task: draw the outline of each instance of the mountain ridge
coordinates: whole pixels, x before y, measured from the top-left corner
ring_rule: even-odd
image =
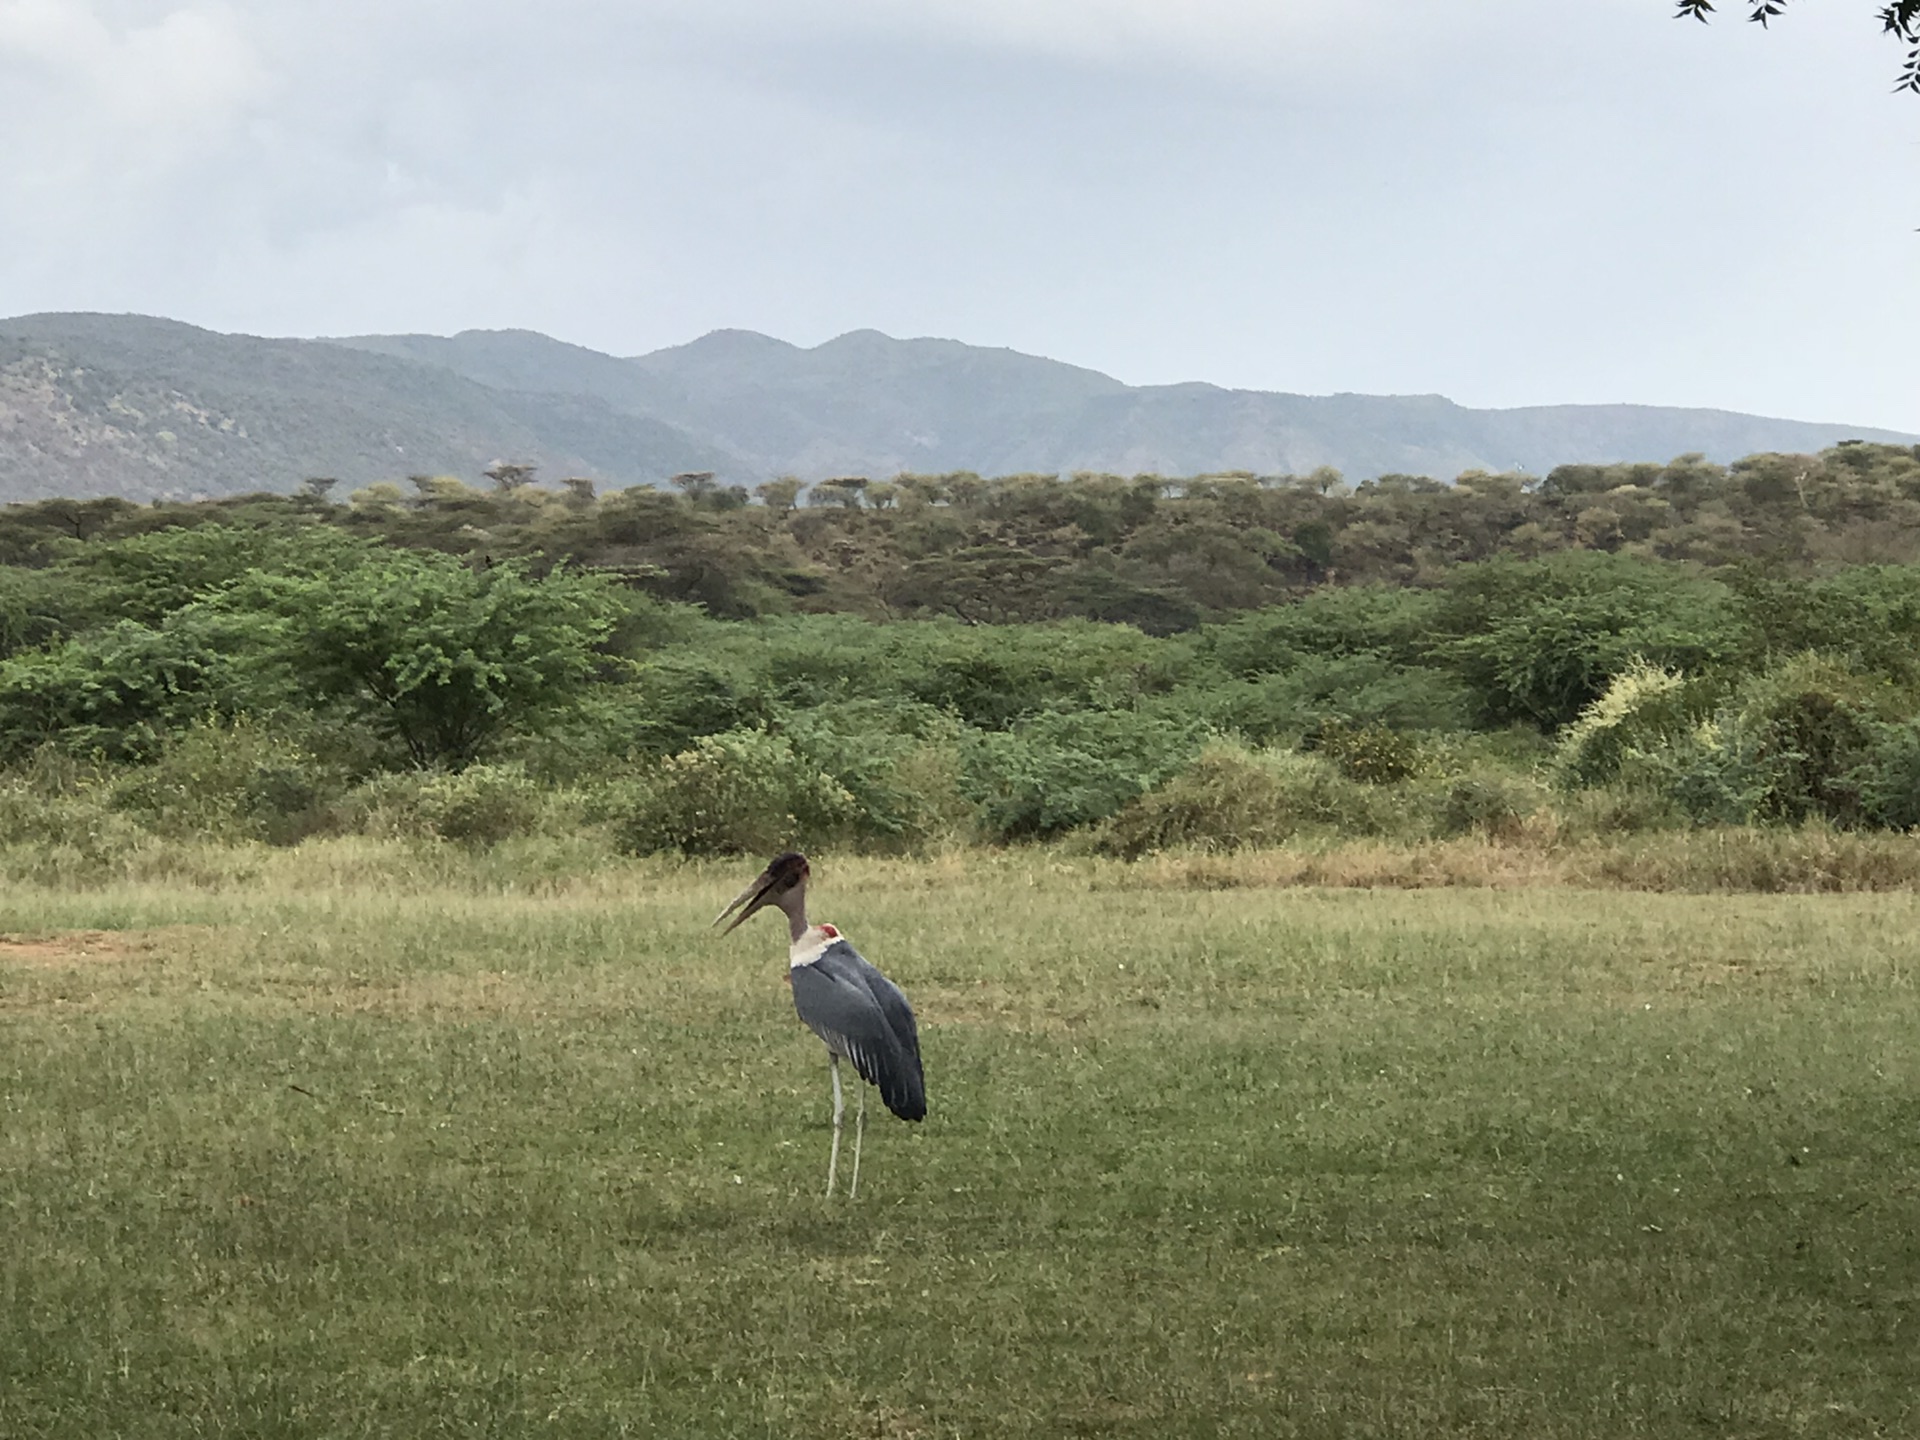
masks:
[[[1878,429],[1702,409],[1619,404],[1470,409],[1437,394],[1307,396],[1190,382],[1134,387],[1102,372],[1020,352],[933,337],[897,339],[867,328],[806,348],[749,330],[721,330],[643,355],[618,357],[528,330],[465,330],[455,334],[280,338],[230,335],[151,316],[56,313],[0,319],[0,500],[113,493],[138,499],[289,489],[311,476],[332,476],[351,488],[427,472],[475,475],[497,459],[534,464],[547,480],[575,474],[622,487],[700,470],[747,486],[787,473],[812,481],[836,475],[968,470],[980,473],[1304,473],[1328,465],[1357,480],[1397,471],[1448,478],[1470,469],[1545,471],[1565,462],[1663,461],[1694,450],[1723,461],[1762,451],[1813,451],[1847,438],[1913,443],[1920,437]]]

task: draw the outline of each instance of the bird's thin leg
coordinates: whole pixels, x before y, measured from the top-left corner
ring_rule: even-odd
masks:
[[[838,1158],[843,1126],[844,1101],[839,1071],[840,1056],[830,1051],[830,1074],[832,1083],[833,1105],[832,1125],[833,1131],[826,1195],[830,1198],[834,1189]]]
[[[867,1104],[867,1086],[863,1084],[859,1086],[859,1100],[856,1125],[856,1136],[853,1159],[853,1166],[848,1195],[849,1200],[853,1199],[857,1192],[861,1153]]]

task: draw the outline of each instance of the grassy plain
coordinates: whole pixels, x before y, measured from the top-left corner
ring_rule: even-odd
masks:
[[[1037,854],[820,864],[816,909],[900,981],[919,1006],[934,1114],[916,1129],[882,1116],[870,1133],[859,1201],[823,1201],[827,1084],[821,1049],[791,1015],[774,919],[717,941],[705,924],[754,867],[634,865],[532,889],[358,842],[273,856],[246,880],[8,890],[0,915],[0,1436],[436,1436],[1855,1436],[1920,1434],[1920,896],[1669,895],[1530,886],[1472,889],[1277,888]]]

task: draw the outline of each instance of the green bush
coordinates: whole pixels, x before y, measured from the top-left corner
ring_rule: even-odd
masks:
[[[855,825],[859,805],[851,793],[781,735],[760,731],[744,731],[703,738],[685,752],[664,758],[638,776],[624,813],[615,820],[616,843],[628,853],[646,854],[675,851],[691,855],[762,854],[784,847],[839,837]]]
[[[1898,811],[1899,747],[1883,718],[1896,707],[1897,695],[1881,682],[1826,657],[1807,654],[1748,680],[1707,718],[1672,732],[1646,747],[1624,746],[1618,772],[1621,783],[1667,796],[1697,824],[1797,823],[1817,818],[1842,826],[1883,823],[1876,815]]]
[[[1378,787],[1348,778],[1322,756],[1292,752],[1254,752],[1229,741],[1208,745],[1190,765],[1126,806],[1102,825],[1092,841],[1097,850],[1127,858],[1176,847],[1223,851],[1278,845],[1304,835],[1366,836],[1422,833],[1426,827],[1418,796],[1405,787]]]
[[[435,834],[446,840],[483,848],[510,839],[542,833],[550,810],[550,794],[515,764],[476,765],[455,773],[433,774],[421,785],[417,802],[419,813]]]
[[[240,617],[218,620],[196,615],[176,615],[156,629],[127,619],[38,650],[22,651],[0,663],[0,755],[18,760],[49,744],[71,753],[117,761],[146,761],[163,751],[168,733],[208,714],[275,708],[281,693],[248,659],[242,633],[262,629]]]
[[[1447,576],[1432,655],[1452,667],[1474,694],[1479,724],[1492,726],[1524,721],[1551,732],[1572,722],[1605,693],[1612,680],[1639,660],[1699,674],[1742,651],[1746,633],[1727,586],[1669,565],[1597,552],[1572,552],[1537,561],[1499,560],[1461,566]]]
[[[605,578],[559,566],[539,576],[525,562],[511,561],[476,570],[450,555],[364,544],[326,575],[252,572],[178,615],[246,625],[255,662],[290,677],[294,702],[309,710],[345,706],[370,729],[395,740],[414,764],[458,769],[473,763],[509,734],[539,728],[575,711],[607,667],[598,650],[620,612],[620,601]]]
[[[799,755],[843,787],[852,798],[852,809],[845,822],[847,838],[868,846],[914,850],[970,827],[972,808],[961,791],[960,742],[962,727],[950,717],[928,707],[908,702],[854,701],[790,715],[780,729]]]
[[[1555,807],[1561,836],[1569,839],[1615,837],[1686,827],[1691,819],[1670,795],[1651,786],[1616,783],[1561,795]]]
[[[1883,685],[1823,656],[1807,655],[1789,661],[1748,683],[1737,696],[1731,724],[1770,779],[1760,813],[1767,819],[1795,822],[1818,816],[1841,825],[1856,825],[1866,817],[1856,774],[1871,761],[1876,720],[1891,698]]]
[[[1149,637],[1128,627],[1079,621],[980,627],[941,621],[867,622],[839,614],[783,617],[730,628],[730,635],[702,637],[696,649],[666,651],[656,663],[719,667],[739,685],[764,694],[788,709],[810,709],[857,700],[908,702],[935,708],[979,728],[1004,729],[1022,717],[1045,710],[1119,705],[1170,688],[1186,653],[1178,644]]]
[[[1448,781],[1438,810],[1437,829],[1444,836],[1476,834],[1495,839],[1510,839],[1519,834],[1523,822],[1541,808],[1543,797],[1540,786],[1522,776],[1486,771],[1456,776]]]
[[[112,808],[109,782],[97,769],[48,748],[13,770],[0,775],[0,874],[55,883],[91,883],[115,874],[140,849],[159,844],[133,817]]]
[[[68,583],[81,608],[73,617],[87,629],[126,619],[157,628],[170,616],[216,593],[250,571],[306,575],[330,574],[352,563],[365,543],[329,527],[236,526],[217,524],[169,525],[149,533],[125,535],[109,543],[88,545],[73,553],[54,568]]]
[[[0,775],[0,846],[67,845],[96,846],[105,834],[130,835],[137,829],[133,820],[112,810],[108,785],[93,768],[50,749],[21,766]]]
[[[1220,730],[1236,732],[1254,744],[1290,743],[1328,724],[1377,725],[1396,731],[1454,730],[1465,725],[1466,692],[1457,679],[1442,670],[1406,666],[1376,653],[1347,656],[1308,656],[1290,669],[1180,692],[1182,701]]]
[[[1652,751],[1685,735],[1705,718],[1701,688],[1678,673],[1636,658],[1608,684],[1605,693],[1582,711],[1579,718],[1561,732],[1554,760],[1554,774],[1559,783],[1571,789],[1604,784],[1616,778],[1630,753]]]
[[[657,756],[680,753],[705,736],[763,726],[772,716],[770,697],[727,666],[698,655],[676,654],[652,660],[639,667],[632,684],[624,687],[617,707],[609,707],[607,726],[619,736],[621,751]]]
[[[1859,795],[1864,814],[1875,825],[1898,830],[1920,830],[1920,719],[1910,719],[1896,723],[1879,723],[1870,730],[1871,747],[1867,758],[1848,779]]]
[[[336,807],[337,827],[365,834],[398,838],[439,839],[484,849],[507,840],[539,835],[558,827],[556,811],[561,804],[553,791],[537,782],[517,763],[474,765],[458,772],[414,771],[383,774],[360,785]]]
[[[288,733],[240,716],[230,720],[207,716],[170,738],[154,762],[122,771],[111,787],[112,805],[137,816],[155,833],[232,841],[260,840],[288,845],[324,827],[327,803],[345,788],[342,778]]]
[[[1048,711],[1021,723],[1008,733],[974,733],[966,742],[964,784],[987,834],[1002,840],[1041,838],[1104,819],[1182,767],[1200,749],[1205,733],[1197,723],[1167,716],[1121,711]]]
[[[1750,734],[1736,725],[1711,718],[1649,750],[1629,752],[1619,771],[1619,786],[1663,798],[1675,805],[1694,825],[1746,825],[1763,818],[1776,783],[1775,767],[1755,751]]]
[[[1140,695],[1166,688],[1163,667],[1171,645],[1124,626],[1074,622],[983,629],[922,623],[902,632],[888,647],[885,666],[897,676],[901,694],[953,714],[970,725],[1003,731],[1024,717],[1085,706],[1124,706]]]
[[[1319,589],[1288,605],[1262,610],[1204,628],[1199,637],[1201,652],[1231,675],[1242,677],[1290,672],[1309,659],[1368,659],[1403,668],[1419,662],[1424,637],[1431,628],[1440,597],[1432,591],[1381,585],[1356,585]]]
[[[897,836],[903,845],[920,850],[976,838],[977,828],[975,809],[966,797],[964,764],[958,744],[926,740],[896,755],[892,764],[891,783],[908,801],[903,825]]]
[[[1412,778],[1420,770],[1421,752],[1418,741],[1376,723],[1357,726],[1339,722],[1329,722],[1317,728],[1303,747],[1324,755],[1348,778],[1372,784],[1391,784]]]
[[[1911,685],[1920,678],[1920,565],[1851,565],[1832,575],[1812,580],[1780,575],[1774,569],[1751,563],[1734,568],[1732,576],[1750,628],[1754,658],[1811,651],[1842,657],[1855,670]]]

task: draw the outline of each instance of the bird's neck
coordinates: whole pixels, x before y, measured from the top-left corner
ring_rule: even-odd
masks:
[[[781,908],[789,921],[791,940],[796,946],[805,938],[810,928],[805,911],[804,887],[800,887],[791,892],[781,903]]]

